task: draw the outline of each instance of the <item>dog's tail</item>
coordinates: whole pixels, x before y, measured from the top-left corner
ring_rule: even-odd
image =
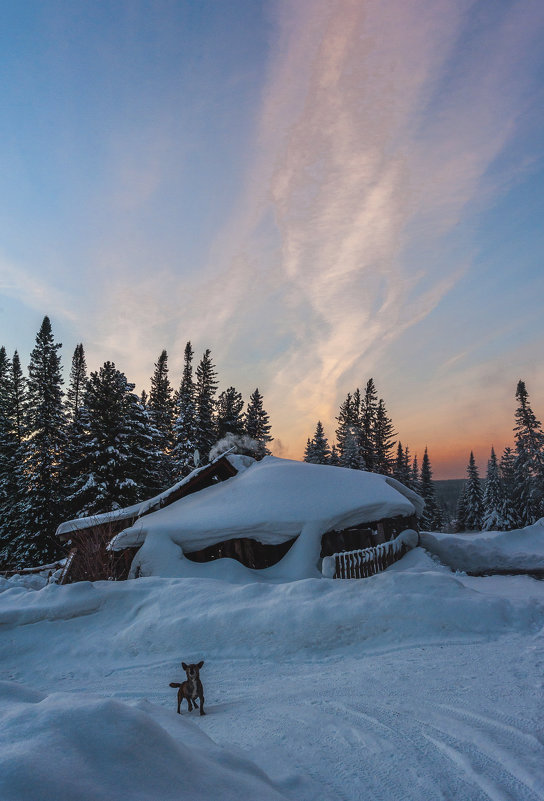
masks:
[[[181,683],[170,683],[169,686],[174,688],[178,688],[181,687]]]

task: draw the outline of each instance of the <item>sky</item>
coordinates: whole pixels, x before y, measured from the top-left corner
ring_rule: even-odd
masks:
[[[403,444],[420,457],[427,445],[435,478],[463,477],[471,449],[484,472],[492,443],[498,453],[511,442],[517,380],[525,380],[536,416],[544,418],[544,224],[544,4],[539,0],[268,0],[138,0],[92,3],[79,0],[5,4],[0,32],[0,341],[26,365],[44,314],[50,316],[67,372],[74,348],[82,341],[91,371],[110,359],[141,389],[147,388],[158,355],[166,347],[172,384],[179,385],[185,342],[191,340],[197,358],[210,347],[222,390],[234,384],[245,398],[258,386],[271,419],[275,454],[300,459],[319,418],[332,442],[338,406],[348,393],[373,378]]]

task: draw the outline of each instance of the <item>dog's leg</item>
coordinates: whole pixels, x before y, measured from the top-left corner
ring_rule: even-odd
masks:
[[[182,697],[181,690],[178,690],[177,703],[177,713],[180,714],[181,714],[181,705]]]
[[[193,707],[191,701],[191,699],[187,697],[188,709],[189,712],[192,711]]]
[[[204,697],[202,693],[199,697],[200,699],[200,716],[205,715],[204,706]]]
[[[195,697],[194,699],[192,699],[193,704],[195,709],[198,709],[198,705],[197,700]]]

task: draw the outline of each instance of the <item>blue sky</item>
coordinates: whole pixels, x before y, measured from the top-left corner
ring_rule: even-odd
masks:
[[[74,346],[82,340],[91,370],[111,358],[140,389],[147,386],[158,353],[167,347],[173,383],[178,381],[185,342],[191,338],[197,355],[210,346],[224,387],[234,384],[247,396],[258,385],[272,420],[278,453],[298,458],[319,417],[332,438],[337,407],[346,393],[373,376],[403,442],[420,455],[427,444],[437,477],[462,476],[471,447],[483,468],[492,442],[499,451],[510,441],[516,381],[525,378],[537,415],[544,416],[543,228],[544,6],[535,0],[472,2],[468,0],[304,0],[90,3],[76,1],[12,4],[4,10],[1,38],[0,169],[2,192],[0,223],[0,339],[10,353],[18,347],[25,365],[43,315],[49,313],[68,366]]]

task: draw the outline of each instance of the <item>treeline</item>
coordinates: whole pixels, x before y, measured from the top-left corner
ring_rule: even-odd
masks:
[[[448,528],[455,531],[510,530],[532,524],[544,515],[544,436],[541,426],[531,408],[525,383],[520,380],[517,386],[516,397],[518,404],[515,414],[515,446],[506,448],[499,463],[492,447],[485,482],[480,479],[472,451],[467,468],[467,477],[460,495],[455,518],[448,521],[445,510],[437,499],[428,451],[426,447],[420,470],[416,454],[412,459],[408,447],[397,441],[392,420],[388,415],[384,401],[378,397],[372,377],[367,383],[363,393],[358,389],[348,394],[337,415],[336,442],[330,447],[320,420],[317,424],[314,436],[307,440],[304,458],[307,462],[336,465],[390,475],[422,496],[426,503],[420,522],[421,529],[439,531]]]
[[[416,454],[412,459],[408,446],[404,447],[397,439],[392,420],[388,414],[384,400],[378,396],[373,378],[369,378],[363,392],[358,388],[347,395],[339,410],[337,418],[336,441],[331,447],[324,433],[323,424],[318,420],[313,438],[308,438],[304,456],[305,461],[318,464],[327,464],[390,475],[419,494],[425,501],[425,508],[420,523],[421,529],[439,531],[444,525],[444,510],[437,501],[430,460],[426,447],[420,469]]]
[[[88,516],[135,504],[162,491],[194,469],[195,461],[205,465],[214,445],[228,434],[244,437],[245,451],[258,459],[267,454],[271,427],[260,390],[256,388],[246,407],[241,394],[232,386],[218,394],[217,372],[208,349],[194,370],[191,342],[185,346],[183,371],[178,389],[174,390],[169,379],[167,351],[162,351],[155,365],[149,393],[134,394],[134,386],[110,360],[88,376],[83,345],[78,343],[73,355],[68,388],[64,394],[59,342],[55,343],[49,318],[45,316],[32,351],[27,376],[23,374],[17,350],[10,360],[4,347],[0,347],[0,564],[17,566],[47,562],[62,554],[54,534],[60,522],[71,518]]]
[[[472,451],[467,466],[467,477],[458,502],[454,527],[456,531],[509,530],[530,525],[544,516],[544,435],[540,421],[536,417],[530,405],[528,392],[524,381],[519,380],[516,391],[517,407],[515,413],[514,448],[506,447],[499,462],[492,446],[483,488]]]

